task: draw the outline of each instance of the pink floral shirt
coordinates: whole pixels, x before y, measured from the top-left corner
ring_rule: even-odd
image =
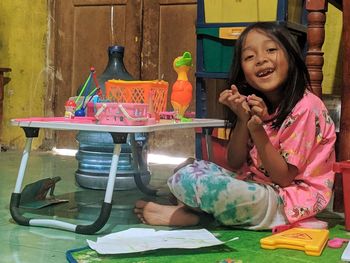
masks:
[[[284,210],[288,220],[292,223],[315,215],[325,208],[330,200],[334,181],[334,173],[332,170],[332,166],[335,161],[335,151],[334,146],[336,138],[334,123],[329,116],[326,108],[322,101],[315,95],[307,91],[304,96],[296,105],[279,130],[272,129],[270,125],[263,125],[273,145],[288,163],[297,167],[299,172],[291,185],[283,188],[277,185],[273,184],[263,166],[255,146],[250,149],[250,159],[245,167],[240,170],[238,178],[245,180],[252,180],[261,183],[267,183],[273,185],[277,190],[284,204]]]

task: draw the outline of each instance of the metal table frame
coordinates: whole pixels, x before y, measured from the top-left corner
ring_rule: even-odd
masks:
[[[33,118],[33,120],[29,119],[17,119],[11,120],[11,124],[23,128],[26,138],[26,142],[21,161],[16,182],[15,188],[11,196],[10,207],[11,216],[19,225],[47,227],[65,230],[83,234],[93,234],[102,229],[108,220],[112,209],[112,200],[120,151],[121,149],[121,144],[126,143],[127,135],[129,134],[133,135],[136,133],[146,133],[164,130],[168,130],[190,128],[203,128],[224,127],[224,121],[216,119],[195,119],[190,122],[175,122],[171,120],[162,120],[157,124],[141,126],[120,126],[104,125],[89,123],[81,123],[65,121],[54,121],[48,118]],[[109,132],[113,139],[115,145],[104,198],[99,216],[93,223],[86,225],[77,225],[59,220],[51,219],[44,219],[26,218],[20,213],[19,208],[21,197],[21,190],[27,164],[32,145],[32,139],[38,137],[40,128],[60,130],[77,130],[90,131]],[[140,175],[136,172],[135,182],[139,189],[146,194],[156,194],[155,190],[150,189],[143,185]],[[131,142],[133,151],[132,153],[137,162],[137,155],[134,151],[135,140],[134,136],[131,136]]]

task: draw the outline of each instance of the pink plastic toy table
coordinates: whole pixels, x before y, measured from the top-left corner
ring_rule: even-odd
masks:
[[[13,218],[19,225],[48,227],[70,231],[83,234],[93,234],[100,230],[105,224],[109,218],[112,207],[112,199],[119,156],[121,148],[121,144],[126,143],[127,135],[130,135],[133,152],[136,147],[134,133],[147,133],[157,131],[190,128],[199,128],[224,127],[224,121],[216,119],[195,119],[191,122],[175,122],[172,120],[162,120],[156,124],[140,126],[126,126],[106,125],[96,124],[92,121],[88,119],[78,121],[66,120],[63,118],[27,118],[25,119],[13,119],[10,124],[23,128],[26,136],[26,142],[21,161],[14,191],[11,196],[10,211]],[[32,140],[38,136],[40,128],[59,130],[73,130],[90,131],[109,132],[113,139],[115,145],[104,199],[102,205],[100,214],[94,223],[87,225],[77,225],[53,219],[30,219],[23,216],[19,211],[19,207],[21,196],[21,190],[30,151],[31,151]],[[144,192],[150,192],[150,189],[144,187]],[[136,186],[140,186],[135,175]],[[137,154],[133,154],[136,159]]]

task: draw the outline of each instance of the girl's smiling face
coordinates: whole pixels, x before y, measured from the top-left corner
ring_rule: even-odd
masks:
[[[280,86],[285,82],[288,72],[288,65],[287,56],[283,48],[274,40],[263,32],[255,30],[248,33],[242,47],[241,65],[247,82],[252,87],[261,92],[274,104],[274,103],[278,104],[281,95],[279,91]]]

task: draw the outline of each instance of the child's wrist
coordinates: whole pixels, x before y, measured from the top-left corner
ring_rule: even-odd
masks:
[[[242,119],[238,118],[236,124],[236,128],[237,126],[246,127],[247,129],[247,125],[249,118],[245,119]]]
[[[269,140],[269,139],[264,128],[261,126],[257,126],[253,128],[251,127],[250,126],[249,133],[251,137],[255,143],[256,144],[264,144],[268,142]]]

